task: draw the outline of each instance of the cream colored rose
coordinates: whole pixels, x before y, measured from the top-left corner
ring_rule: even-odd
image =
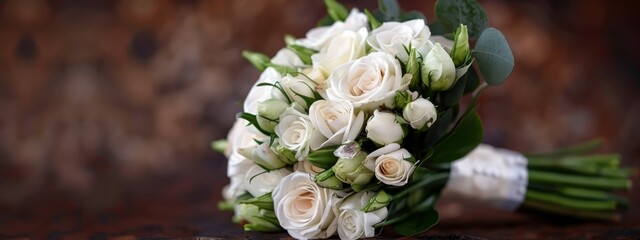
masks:
[[[369,191],[363,191],[348,197],[340,202],[340,206],[338,209],[339,212],[338,217],[338,234],[341,239],[356,239],[373,237],[375,234],[375,228],[372,226],[381,222],[387,217],[388,211],[386,207],[384,207],[374,211],[366,213],[362,211],[362,209],[376,193]]]
[[[380,111],[376,109],[373,114],[373,116],[369,119],[365,128],[367,137],[378,145],[384,146],[393,143],[400,143],[403,139],[405,135],[405,132],[403,128],[396,118],[397,117],[394,113]]]
[[[338,21],[334,23],[330,26],[326,26],[314,28],[309,31],[304,39],[297,40],[296,44],[312,49],[319,50],[323,48],[331,39],[345,31],[356,31],[364,27],[365,29],[368,25],[368,21],[366,15],[360,12],[356,9],[352,9],[348,17],[344,22]]]
[[[399,144],[394,143],[388,145],[373,152],[367,156],[366,167],[375,172],[375,177],[383,183],[388,185],[397,186],[404,186],[408,181],[415,168],[414,163],[404,160],[412,157],[410,153],[406,149],[400,148]]]
[[[384,105],[389,108],[393,108],[396,91],[401,90],[406,90],[410,81],[410,75],[402,75],[400,63],[391,55],[380,52],[375,52],[361,58],[343,65],[335,69],[333,73],[329,76],[327,94],[328,99],[334,101],[348,101],[352,103],[355,108],[370,111]]]
[[[306,76],[300,75],[295,76],[287,75],[281,79],[280,83],[282,87],[291,100],[292,101],[297,103],[301,106],[307,109],[309,106],[306,99],[315,99],[316,87],[316,83],[307,78]]]
[[[275,132],[278,137],[279,144],[287,149],[295,152],[295,158],[299,161],[303,161],[309,152],[309,143],[313,133],[314,129],[313,125],[310,120],[308,115],[304,114],[299,105],[294,103],[291,107],[286,110],[280,117],[280,121],[276,127]]]
[[[419,49],[424,46],[427,42],[431,33],[428,27],[427,27],[422,19],[417,19],[404,22],[385,22],[378,28],[372,31],[367,40],[368,44],[375,50],[388,53],[399,58],[402,62],[407,62],[409,55],[405,48],[409,48],[409,45],[414,48]]]
[[[409,123],[412,128],[417,129],[421,129],[425,126],[430,127],[437,119],[437,112],[435,106],[429,100],[422,98],[417,98],[417,99],[407,104],[403,110],[403,118]]]
[[[273,191],[283,178],[292,173],[292,171],[286,168],[282,168],[275,170],[267,171],[259,166],[255,165],[245,173],[243,180],[244,189],[249,192],[252,196],[257,197],[261,196],[265,194]]]
[[[318,186],[309,174],[300,172],[294,172],[281,180],[272,193],[276,215],[281,227],[288,231],[289,235],[298,239],[306,239],[327,238],[333,235],[336,230],[335,214],[333,208],[337,201],[335,196],[336,191]]]
[[[329,76],[333,70],[339,66],[361,57],[365,55],[365,41],[367,36],[367,32],[366,28],[362,28],[357,31],[345,31],[331,39],[328,42],[320,51],[312,56],[312,61],[315,67],[319,69],[325,76]]]
[[[356,139],[360,132],[364,123],[364,113],[361,111],[356,111],[350,102],[342,101],[338,102],[326,100],[318,100],[312,104],[309,110],[309,116],[312,123],[315,128],[314,135],[311,141],[311,149],[314,150],[327,146],[341,145],[341,144],[353,141]]]

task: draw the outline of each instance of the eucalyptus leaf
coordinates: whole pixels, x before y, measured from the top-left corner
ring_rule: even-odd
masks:
[[[471,93],[478,87],[479,83],[479,79],[474,67],[470,67],[466,75],[466,83],[464,93],[465,95]]]
[[[477,112],[473,108],[463,116],[458,123],[445,138],[434,147],[433,155],[429,158],[428,162],[434,164],[443,163],[447,163],[461,158],[465,156],[474,149],[482,142],[483,132],[482,122]]]
[[[431,34],[432,36],[439,35],[443,35],[448,33],[450,34],[445,27],[440,21],[433,21],[428,24],[429,30],[430,28]]]
[[[435,14],[438,20],[445,28],[450,33],[454,32],[461,23],[467,25],[470,38],[476,38],[488,25],[488,18],[482,6],[475,0],[437,0],[435,6]]]
[[[388,21],[396,21],[400,19],[400,15],[401,11],[400,7],[396,0],[379,0],[379,9],[385,16],[385,20]]]
[[[472,53],[476,59],[479,69],[486,83],[493,86],[503,83],[513,70],[514,64],[514,58],[511,50],[503,34],[498,30],[494,28],[487,28],[480,36],[477,41]]]
[[[407,21],[417,19],[423,19],[426,23],[426,19],[425,15],[421,12],[417,11],[411,11],[407,12],[404,12],[400,13],[400,21]]]

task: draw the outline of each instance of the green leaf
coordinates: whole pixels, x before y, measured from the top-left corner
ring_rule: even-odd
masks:
[[[294,52],[295,52],[298,57],[302,60],[304,64],[310,65],[312,63],[311,56],[312,55],[316,53],[317,53],[317,51],[298,45],[292,44],[294,45],[288,45],[287,48],[288,48]]]
[[[476,111],[473,109],[464,115],[458,123],[445,138],[434,147],[433,155],[429,159],[429,163],[435,164],[442,163],[447,163],[461,158],[465,156],[474,149],[481,143],[483,135],[482,121]]]
[[[401,11],[400,7],[396,0],[379,0],[379,9],[385,16],[385,20],[388,21],[395,21],[399,20]]]
[[[472,52],[473,55],[476,59],[479,69],[486,83],[493,86],[503,83],[513,70],[514,64],[514,58],[510,48],[503,34],[498,30],[494,28],[488,28],[480,35]]]
[[[395,224],[394,228],[397,233],[406,236],[413,236],[423,232],[429,229],[437,224],[439,220],[439,214],[434,208],[430,208],[422,211],[414,211],[411,216]]]
[[[456,107],[452,107],[447,109],[443,111],[443,113],[439,115],[437,119],[428,130],[423,142],[421,146],[428,148],[432,146],[440,140],[449,130],[449,126],[453,123],[456,118],[458,109]]]
[[[379,27],[382,23],[375,18],[375,17],[369,10],[365,9],[365,13],[367,16],[370,26],[371,30],[373,30]]]
[[[479,79],[474,67],[470,67],[466,75],[466,83],[464,93],[465,95],[473,92],[479,85]]]
[[[327,8],[327,11],[329,15],[335,21],[344,21],[347,17],[349,13],[346,7],[343,5],[334,0],[324,0],[325,4]]]
[[[317,26],[321,27],[322,26],[328,26],[332,25],[335,21],[333,20],[331,16],[327,15],[321,19],[317,22]]]
[[[255,67],[260,71],[262,72],[267,66],[270,62],[271,61],[269,57],[261,53],[248,51],[247,52],[246,50],[242,52],[242,56],[246,59]]]
[[[470,38],[476,38],[488,25],[488,18],[482,6],[475,0],[437,0],[435,6],[435,14],[438,20],[445,28],[449,32],[454,32],[461,23],[468,26],[469,34]]]
[[[463,95],[466,85],[467,78],[468,74],[467,75],[458,80],[452,88],[446,91],[441,94],[440,104],[445,107],[449,107],[457,105]]]

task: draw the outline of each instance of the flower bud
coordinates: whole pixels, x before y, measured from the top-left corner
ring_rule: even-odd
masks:
[[[314,180],[319,186],[331,189],[338,190],[342,189],[343,183],[343,182],[338,179],[335,175],[335,173],[331,168],[320,173],[315,176]]]
[[[257,110],[257,115],[258,115],[271,120],[277,121],[282,113],[289,107],[288,103],[279,99],[271,98],[264,101],[258,102],[256,106]]]
[[[315,89],[317,85],[316,83],[308,79],[303,75],[291,76],[293,75],[288,75],[283,77],[280,83],[283,89],[291,100],[292,101],[297,103],[305,109],[308,109],[313,102],[321,98]]]
[[[275,98],[271,98],[261,102],[258,102],[256,105],[257,113],[256,120],[259,126],[264,130],[268,132],[273,133],[275,126],[278,124],[278,120],[283,111],[287,109],[289,105],[284,101]]]
[[[251,204],[240,204],[238,214],[237,212],[237,217],[250,223],[244,224],[244,231],[250,231],[273,232],[282,230],[279,224],[276,216],[273,210],[262,209],[255,205]]]
[[[443,47],[438,43],[435,44],[426,56],[422,66],[422,81],[430,90],[439,91],[447,90],[452,87],[456,79],[456,69],[452,59]]]
[[[437,117],[437,112],[435,106],[428,100],[423,98],[419,98],[406,105],[403,111],[403,117],[410,125],[414,129],[420,130],[428,128],[436,121]]]
[[[374,173],[370,170],[364,166],[364,161],[367,155],[367,153],[360,151],[352,158],[339,158],[335,165],[332,168],[335,173],[335,176],[344,183],[351,184],[353,189],[357,191],[366,185],[370,180],[373,177]]]
[[[367,212],[371,212],[382,208],[387,206],[390,202],[391,198],[384,190],[380,190],[380,191],[375,193],[374,195],[369,201],[362,209],[362,211]]]
[[[251,160],[261,167],[266,170],[273,170],[281,168],[291,163],[290,161],[273,151],[270,147],[269,142],[265,142],[257,146],[254,146],[243,148],[238,149],[238,153],[239,153],[246,158]]]
[[[275,152],[280,156],[282,157],[283,161],[288,162],[286,163],[292,164],[298,161],[295,156],[295,152],[288,149],[280,144],[279,141],[274,141],[271,146],[271,150]]]
[[[466,65],[471,56],[470,48],[468,38],[468,33],[466,25],[460,24],[455,33],[454,40],[454,45],[451,51],[451,56],[456,67],[460,67]]]
[[[332,167],[337,162],[338,158],[334,155],[334,151],[339,147],[336,146],[329,146],[331,147],[326,147],[310,152],[308,156],[307,155],[307,160],[315,166],[325,169],[328,169]]]
[[[373,116],[369,119],[365,129],[367,133],[367,138],[368,138],[378,145],[383,146],[392,143],[400,143],[405,136],[405,132],[403,128],[400,123],[396,119],[396,115],[392,113],[375,110]]]

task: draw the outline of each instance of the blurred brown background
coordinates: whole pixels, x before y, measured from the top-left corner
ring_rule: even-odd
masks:
[[[325,14],[322,1],[275,0],[271,1],[236,0],[232,1],[180,0],[0,0],[0,237],[95,238],[139,236],[231,236],[241,233],[241,228],[230,223],[230,214],[216,210],[221,187],[226,184],[226,159],[209,149],[209,142],[224,137],[241,107],[240,103],[260,73],[239,56],[243,48],[272,55],[282,46],[284,33],[300,37]],[[626,165],[638,165],[640,156],[639,127],[640,114],[639,33],[635,24],[639,21],[634,1],[491,1],[482,1],[489,15],[490,24],[502,30],[510,43],[516,60],[516,67],[508,82],[483,93],[481,109],[487,143],[522,151],[546,150],[600,136],[606,140],[605,151],[620,152]],[[497,214],[489,220],[495,224],[485,228],[487,216],[464,212],[465,216],[445,221],[431,233],[485,236],[542,236],[564,232],[561,228],[599,230],[606,235],[610,229],[626,229],[640,236],[640,207],[636,205],[627,213],[625,222],[617,224],[555,226],[538,220],[511,214]],[[420,10],[433,20],[433,1],[400,1],[403,8]],[[347,6],[374,9],[375,1],[344,1]],[[634,203],[640,202],[637,189],[630,195]],[[519,222],[524,229],[506,227],[512,222]]]

